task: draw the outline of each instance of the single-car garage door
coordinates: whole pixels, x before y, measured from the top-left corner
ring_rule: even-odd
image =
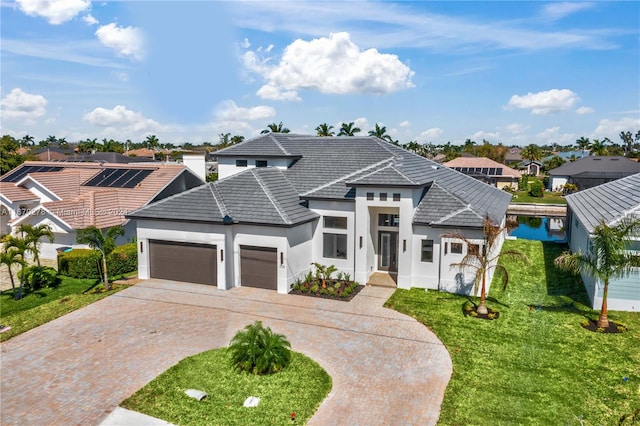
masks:
[[[277,250],[274,248],[250,246],[240,246],[241,268],[241,286],[245,286],[275,290],[277,290]]]
[[[150,276],[155,278],[212,285],[217,285],[217,253],[216,246],[212,245],[172,242],[167,241],[151,240],[149,246]]]

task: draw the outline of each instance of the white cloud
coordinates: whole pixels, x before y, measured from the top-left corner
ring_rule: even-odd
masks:
[[[577,108],[575,111],[577,114],[582,115],[592,113],[594,112],[594,109],[590,107],[582,106],[584,107]]]
[[[402,121],[399,125],[399,126],[404,128],[412,126],[411,125],[411,124],[409,120],[404,120],[406,121]]]
[[[418,136],[417,140],[421,143],[434,142],[439,142],[440,138],[444,132],[444,130],[440,128],[431,128],[424,131]]]
[[[82,20],[88,25],[94,25],[98,24],[98,20],[90,14],[88,14],[84,16],[83,15]]]
[[[151,131],[161,128],[160,124],[153,120],[145,117],[140,113],[129,110],[124,106],[116,105],[113,109],[109,109],[98,107],[83,116],[83,120],[87,121],[92,124],[97,126],[104,127],[125,128],[132,131],[140,131],[144,130]]]
[[[551,90],[534,93],[530,92],[525,96],[513,95],[509,101],[508,106],[523,109],[530,109],[532,114],[537,115],[544,115],[567,110],[573,107],[580,99],[577,94],[567,89],[551,89]]]
[[[522,133],[529,128],[529,126],[517,123],[513,123],[507,125],[503,127],[503,129],[512,134],[520,134]]]
[[[123,82],[127,82],[129,81],[129,77],[128,73],[120,71],[113,71],[112,74],[113,75],[119,80]]]
[[[479,144],[484,140],[488,141],[495,144],[501,142],[501,134],[498,132],[491,132],[479,131],[475,133],[470,139],[477,142]]]
[[[1,114],[3,119],[33,120],[46,114],[46,106],[48,102],[44,96],[26,93],[19,88],[14,88],[14,89],[1,100],[0,99]]]
[[[245,48],[246,49],[250,47],[251,45],[251,44],[248,39],[249,38],[244,38],[243,42],[241,43],[241,47]]]
[[[372,48],[364,51],[351,41],[348,32],[332,33],[329,38],[323,37],[307,41],[299,39],[287,46],[278,64],[274,65],[270,64],[270,58],[259,59],[255,52],[246,52],[242,58],[247,69],[260,75],[266,80],[266,84],[257,92],[258,96],[268,99],[283,100],[294,100],[299,99],[297,91],[303,89],[313,89],[322,93],[339,94],[357,93],[378,94],[385,94],[413,87],[411,80],[414,73],[411,69],[400,61],[396,55],[383,54]]]
[[[551,128],[548,128],[536,134],[535,138],[537,143],[546,144],[557,143],[563,145],[574,142],[576,138],[574,133],[561,133],[559,125]]]
[[[16,0],[19,7],[24,13],[30,16],[40,16],[46,18],[50,24],[56,25],[61,24],[72,19],[77,15],[90,7],[90,0]]]
[[[544,16],[551,19],[556,20],[561,19],[567,16],[580,11],[588,9],[593,7],[593,3],[587,2],[554,2],[544,6],[542,11]]]
[[[142,33],[140,29],[133,27],[119,27],[114,23],[99,27],[95,34],[102,44],[117,51],[120,55],[130,57],[137,60],[142,60],[144,56],[144,43]]]
[[[221,103],[215,115],[217,120],[228,121],[251,121],[274,117],[276,115],[276,111],[273,107],[267,106],[259,106],[247,108],[245,107],[238,107],[233,100],[226,100]]]
[[[618,136],[621,131],[631,131],[634,135],[640,128],[640,118],[625,117],[618,120],[603,119],[599,121],[599,124],[594,133],[594,137],[609,137],[611,140]]]

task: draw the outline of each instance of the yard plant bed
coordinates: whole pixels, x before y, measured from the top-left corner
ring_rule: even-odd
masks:
[[[278,373],[269,375],[255,375],[237,371],[231,367],[229,354],[226,347],[201,353],[184,359],[157,377],[122,403],[122,407],[147,414],[181,426],[196,425],[271,425],[304,424],[308,421],[331,390],[331,377],[314,361],[300,353],[292,352],[291,363]],[[191,398],[184,393],[186,389],[203,390],[209,395],[201,401]],[[245,408],[242,403],[250,396],[259,397],[260,401],[257,407]]]
[[[463,305],[462,311],[464,315],[474,318],[489,320],[494,320],[499,318],[500,313],[497,311],[487,307],[487,313],[485,314],[477,312],[477,305],[468,302]]]
[[[339,271],[333,264],[328,266],[317,263],[311,263],[314,268],[314,272],[309,272],[304,278],[304,280],[298,280],[293,284],[289,294],[297,294],[336,300],[349,301],[364,287],[351,279],[350,275]],[[335,279],[331,276],[337,272]]]
[[[640,340],[640,312],[609,311],[609,321],[620,321],[628,327],[628,332],[615,334],[595,333],[584,330],[581,324],[583,320],[595,320],[599,313],[589,307],[586,293],[579,276],[556,269],[553,260],[568,247],[562,244],[520,240],[506,240],[503,249],[517,249],[529,257],[532,265],[526,266],[504,262],[509,271],[510,285],[504,290],[494,282],[487,297],[487,305],[500,311],[500,319],[496,321],[475,321],[461,315],[460,307],[468,297],[419,289],[397,290],[385,306],[414,317],[431,329],[448,349],[453,365],[453,372],[441,407],[439,425],[446,425],[617,425],[622,416],[628,416],[622,425],[632,424],[630,417],[640,406],[640,352],[637,345]]]
[[[356,284],[349,293],[344,291],[344,290],[340,293],[329,294],[325,292],[322,292],[322,288],[315,292],[311,292],[308,287],[298,287],[291,290],[288,294],[301,295],[335,300],[346,301],[350,301],[366,286],[362,285]],[[346,285],[340,288],[342,289],[347,288]],[[327,283],[327,287],[331,284]],[[335,282],[333,285],[335,286]]]
[[[594,332],[601,333],[623,333],[627,331],[627,327],[623,324],[617,321],[615,322],[610,320],[608,328],[602,328],[597,326],[597,320],[584,320],[581,324],[584,329]]]

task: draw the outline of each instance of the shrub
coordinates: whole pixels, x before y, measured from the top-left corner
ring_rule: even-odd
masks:
[[[544,193],[544,191],[542,182],[538,181],[535,181],[531,183],[529,192],[531,196],[536,197],[543,197]]]
[[[101,256],[99,252],[89,249],[75,249],[67,253],[60,253],[58,256],[58,270],[60,274],[75,278],[91,278],[95,279],[101,277],[98,268],[98,266],[101,260]]]
[[[107,269],[110,275],[120,275],[131,272],[136,271],[138,267],[137,248],[136,243],[129,243],[116,247],[107,257]]]
[[[521,190],[528,190],[529,185],[528,176],[529,175],[523,175],[521,179],[519,180],[518,185],[518,189]]]
[[[269,327],[264,327],[260,321],[256,321],[235,334],[228,349],[231,355],[231,362],[234,368],[253,374],[272,374],[282,370],[290,363],[291,358],[290,343],[283,335],[274,333]]]
[[[54,268],[46,266],[30,266],[20,271],[18,275],[24,282],[24,287],[31,290],[37,290],[43,288],[49,288],[56,287],[59,283],[58,273]]]

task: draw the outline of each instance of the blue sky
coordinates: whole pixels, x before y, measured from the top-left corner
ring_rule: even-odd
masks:
[[[1,78],[0,83],[1,133],[19,137],[29,134],[40,140],[52,135],[72,141],[90,138],[141,141],[153,133],[163,142],[217,142],[220,132],[253,137],[272,122],[281,122],[293,132],[314,134],[316,125],[325,122],[338,128],[341,122],[355,122],[365,133],[379,123],[399,142],[462,143],[466,138],[519,145],[552,143],[569,144],[579,137],[619,139],[620,130],[640,131],[640,2],[410,2],[297,2],[121,1],[113,2],[21,0],[1,3]]]

